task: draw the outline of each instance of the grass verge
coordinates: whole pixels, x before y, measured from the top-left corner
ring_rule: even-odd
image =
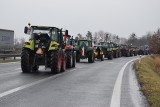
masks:
[[[17,60],[0,60],[0,63],[4,63],[13,62],[17,62],[21,60],[19,59],[15,59]]]
[[[152,56],[149,56],[142,59],[140,63],[137,60],[136,65],[136,71],[138,72],[136,72],[138,80],[141,86],[141,89],[146,97],[151,107],[160,107],[160,56],[156,55]]]

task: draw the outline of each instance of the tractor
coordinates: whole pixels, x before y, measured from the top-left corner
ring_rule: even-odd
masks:
[[[120,45],[117,44],[112,42],[113,48],[113,57],[116,58],[121,57],[121,52]]]
[[[113,45],[109,42],[100,42],[100,45],[102,45],[102,49],[103,51],[104,57],[109,59],[112,60],[113,58]]]
[[[64,38],[65,44],[65,48],[67,60],[66,67],[69,68],[75,67],[76,63],[76,51],[74,49],[75,46],[73,45],[75,44],[74,41],[73,36],[71,37],[70,35],[66,35],[65,33]]]
[[[23,33],[31,35],[30,36],[30,38],[28,42],[25,42],[22,50],[21,57],[21,64],[22,72],[25,73],[33,72],[38,71],[40,65],[44,65],[46,70],[46,68],[51,68],[51,73],[56,74],[62,72],[64,72],[66,69],[66,58],[64,46],[63,36],[63,32],[66,32],[66,36],[67,35],[67,31],[61,31],[63,30],[55,27],[43,26],[31,26],[30,23],[28,27],[26,26]]]
[[[130,45],[124,44],[122,44],[121,47],[122,56],[124,56],[128,57],[133,56],[133,50]]]
[[[133,51],[133,55],[136,56],[138,55],[138,48],[135,46],[133,46],[131,47]]]
[[[80,59],[84,59],[88,58],[88,63],[94,63],[95,61],[94,46],[93,48],[92,41],[90,40],[84,39],[80,39],[77,41],[77,45],[75,46],[76,56],[76,62],[80,62]]]
[[[95,56],[95,58],[100,59],[102,61],[104,61],[104,56],[103,52],[102,47],[101,45],[94,45],[95,51],[94,50]]]

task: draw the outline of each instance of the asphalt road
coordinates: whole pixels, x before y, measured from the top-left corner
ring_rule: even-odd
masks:
[[[79,63],[77,63],[76,68],[69,69],[65,72],[60,74],[54,75],[50,74],[50,69],[44,70],[44,67],[40,67],[40,71],[37,73],[23,74],[20,67],[20,62],[16,63],[0,64],[0,107],[146,107],[148,106],[146,102],[145,98],[139,90],[139,87],[135,75],[133,68],[133,60],[139,57],[133,57],[125,58],[127,57],[122,57],[117,59],[101,61],[97,60],[96,63],[91,64],[87,63],[87,60],[83,60]]]

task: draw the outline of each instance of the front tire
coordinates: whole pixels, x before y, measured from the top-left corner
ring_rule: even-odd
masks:
[[[21,55],[21,68],[23,73],[30,73],[32,69],[31,70],[32,66],[31,61],[32,57],[31,59],[31,54],[29,50],[27,49],[23,49]]]
[[[51,72],[55,74],[60,73],[61,67],[61,63],[62,65],[61,60],[62,62],[61,55],[59,54],[62,54],[57,51],[53,51],[51,54]]]
[[[104,55],[101,55],[101,61],[104,61]]]
[[[109,55],[108,59],[111,60],[113,59],[113,53],[112,51]]]

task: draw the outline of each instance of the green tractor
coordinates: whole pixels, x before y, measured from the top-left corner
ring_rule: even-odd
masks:
[[[92,45],[92,41],[91,40],[81,39],[77,41],[78,42],[76,47],[75,45],[76,57],[76,62],[80,62],[80,59],[84,59],[88,58],[88,62],[90,63],[94,63],[95,61],[94,47]]]
[[[21,65],[22,71],[23,73],[27,73],[37,71],[40,65],[44,65],[46,70],[46,68],[51,68],[51,72],[54,74],[61,73],[59,72],[64,72],[66,68],[66,57],[65,53],[63,37],[63,30],[55,27],[41,26],[30,26],[30,24],[29,23],[29,27],[25,27],[24,32],[25,34],[29,34],[30,36],[30,37],[29,41],[24,44],[21,55]],[[67,35],[67,30],[66,33]]]
[[[136,56],[138,55],[138,48],[135,46],[131,46],[131,47],[133,51],[133,55]]]
[[[100,45],[102,45],[102,49],[103,51],[104,57],[109,59],[112,60],[113,58],[113,44],[110,42],[100,42]]]
[[[69,36],[71,35],[66,35],[66,33],[64,37],[65,44],[65,48],[67,60],[66,67],[69,68],[75,67],[76,63],[76,51],[74,49],[75,46],[73,45],[75,44],[74,41],[73,37]]]
[[[121,57],[122,56],[121,52],[120,45],[117,44],[112,42],[111,45],[112,43],[113,49],[113,57],[116,58]]]

